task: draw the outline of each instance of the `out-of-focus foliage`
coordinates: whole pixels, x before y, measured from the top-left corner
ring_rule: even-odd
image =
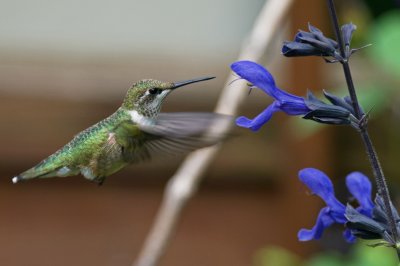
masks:
[[[369,83],[364,83],[359,85],[358,88],[360,92],[358,97],[360,102],[365,109],[364,111],[367,113],[373,110],[374,116],[382,111],[384,111],[386,105],[390,99],[390,92],[391,88],[384,84],[377,82],[373,82]],[[342,89],[344,94],[345,89]]]
[[[398,50],[400,46],[400,10],[393,10],[383,14],[371,23],[368,33],[365,38],[372,45],[364,50],[363,53],[368,61],[369,67],[370,78],[368,78],[368,73],[365,73],[365,79],[355,81],[358,91],[360,101],[367,110],[363,111],[369,112],[368,108],[372,109],[375,118],[383,111],[389,107],[398,94],[398,87],[400,83],[399,75],[400,71],[400,54]],[[346,90],[342,89],[344,94]]]
[[[267,266],[271,265],[278,266],[300,266],[302,262],[301,261],[300,257],[286,249],[278,246],[271,246],[262,249],[258,252],[257,253],[255,257],[255,265],[258,266]]]
[[[364,50],[360,56],[364,56],[370,66],[369,69],[372,78],[368,78],[368,73],[365,73],[365,79],[359,80],[355,80],[359,95],[360,101],[365,108],[373,108],[374,117],[387,107],[389,102],[398,89],[397,85],[400,81],[399,77],[400,69],[400,54],[398,50],[400,46],[400,10],[394,10],[383,14],[369,25],[369,30],[364,39],[372,45]],[[342,89],[344,94],[346,89]],[[369,112],[368,109],[363,111]]]
[[[329,251],[322,252],[315,255],[307,260],[301,261],[298,256],[283,248],[274,246],[264,248],[257,253],[255,259],[255,266],[384,266],[393,266],[397,265],[398,261],[394,250],[389,248],[381,247],[373,248],[367,245],[374,243],[372,242],[358,241],[353,247],[348,254],[344,255],[335,252]]]
[[[398,5],[399,5],[398,1],[388,0],[383,0],[379,1],[373,0],[364,0],[364,1],[368,6],[371,12],[374,16],[378,16],[388,11],[399,7]],[[347,0],[344,1],[347,2]]]
[[[385,72],[386,71],[394,75],[398,75],[400,71],[400,55],[399,51],[400,43],[400,10],[393,10],[383,15],[375,21],[372,27],[369,35],[369,39],[373,40],[373,44],[368,50],[369,54],[375,63],[385,68]]]

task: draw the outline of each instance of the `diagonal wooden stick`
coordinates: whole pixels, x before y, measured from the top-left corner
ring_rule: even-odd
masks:
[[[162,202],[154,224],[137,259],[131,266],[156,266],[159,262],[166,249],[184,207],[190,198],[194,195],[203,176],[203,174],[215,157],[220,148],[220,144],[212,147],[201,149],[190,154],[167,184]],[[259,61],[266,49],[273,41],[273,39],[282,27],[283,21],[288,11],[294,0],[268,0],[264,5],[257,19],[247,40],[245,41],[238,59],[243,60]],[[235,115],[241,103],[248,92],[241,82],[231,83],[235,79],[232,75],[227,80],[214,112]],[[229,124],[220,124],[216,130],[224,132],[228,132],[231,129]]]

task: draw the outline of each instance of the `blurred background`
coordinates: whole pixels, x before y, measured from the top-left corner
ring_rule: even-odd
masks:
[[[11,185],[11,177],[31,167],[69,141],[75,134],[109,115],[118,108],[127,90],[134,81],[145,78],[175,81],[214,74],[217,79],[183,88],[170,96],[164,105],[163,111],[211,111],[230,72],[229,65],[236,60],[242,43],[265,1],[259,0],[185,1],[181,0],[159,1],[98,1],[2,0],[0,12],[0,237],[0,265],[18,266],[23,265],[129,265],[137,255],[149,230],[161,200],[164,186],[184,157],[131,166],[108,178],[103,186],[99,187],[79,177],[38,180]],[[228,141],[209,170],[196,196],[186,209],[161,265],[293,265],[307,261],[316,265],[348,265],[391,265],[360,262],[365,256],[363,247],[351,248],[342,240],[340,227],[328,230],[321,241],[299,243],[296,236],[298,229],[312,227],[322,202],[308,194],[307,189],[298,181],[297,171],[305,167],[317,167],[332,176],[340,199],[349,197],[344,187],[344,177],[351,171],[358,170],[372,176],[359,136],[351,128],[318,126],[297,117],[292,120],[278,113],[258,134],[242,129],[235,129],[239,136]],[[400,63],[400,15],[397,1],[343,1],[336,1],[342,23],[351,21],[358,26],[354,39],[354,47],[372,43],[371,47],[357,53],[352,59],[352,69],[365,111],[372,110],[370,129],[394,195],[398,195],[400,96],[398,92]],[[339,65],[325,63],[319,58],[288,59],[280,55],[281,42],[292,38],[298,29],[306,29],[309,21],[332,37],[325,0],[297,0],[274,43],[266,52],[262,63],[270,69],[280,87],[301,95],[311,88],[318,96],[322,88],[340,95],[345,95],[344,79]],[[239,112],[252,118],[270,103],[270,98],[254,89]],[[390,260],[396,255],[390,252],[383,257]]]

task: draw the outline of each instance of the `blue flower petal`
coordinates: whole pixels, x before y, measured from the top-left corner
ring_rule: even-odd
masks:
[[[288,96],[284,95],[289,93],[283,92],[280,97],[279,101],[280,105],[279,108],[284,112],[289,115],[304,115],[310,112],[311,110],[306,104],[303,98],[294,95],[288,94],[291,96]]]
[[[316,27],[312,25],[309,22],[309,30],[314,36],[316,38],[321,41],[331,45],[333,47],[337,48],[338,46],[337,42],[329,38],[325,37],[322,31]]]
[[[352,234],[350,229],[346,229],[343,233],[343,237],[345,238],[348,243],[354,243],[356,239],[356,237]]]
[[[353,196],[359,201],[360,205],[356,210],[349,205],[346,207],[336,199],[332,183],[328,177],[322,172],[317,169],[311,168],[307,168],[299,171],[299,179],[305,184],[316,194],[324,200],[328,206],[321,209],[315,225],[311,230],[303,229],[299,231],[298,235],[299,241],[305,241],[313,239],[318,239],[322,236],[323,230],[333,223],[345,224],[346,223],[361,223],[349,214],[349,209],[354,210],[354,211],[359,219],[361,217],[364,222],[369,221],[367,226],[371,226],[371,219],[372,211],[375,207],[371,199],[371,191],[372,189],[370,180],[366,176],[359,172],[353,172],[346,177],[346,185]],[[351,229],[346,229],[343,234],[343,235],[347,242],[353,243],[359,235],[353,235]],[[375,235],[372,236],[376,238],[376,232],[383,232],[382,226],[376,226]]]
[[[317,169],[313,168],[304,168],[299,173],[299,177],[302,182],[309,187],[312,192],[322,198],[329,207],[330,209],[330,214],[332,218],[338,223],[345,223],[346,221],[344,216],[345,210],[345,206],[341,202],[337,200],[334,194],[333,184],[327,175],[321,171]]]
[[[276,100],[267,108],[255,118],[251,119],[244,117],[239,117],[236,121],[237,125],[256,131],[269,120],[274,112],[282,111],[289,115],[304,115],[310,112],[311,110],[306,104],[304,98],[296,96],[279,89],[275,86],[275,82],[271,74],[262,66],[254,62],[248,61],[238,61],[231,65],[232,70],[242,78],[253,84],[251,85],[261,89]]]
[[[239,126],[251,129],[253,131],[258,131],[261,127],[263,125],[269,121],[272,116],[273,113],[280,110],[276,107],[276,102],[274,102],[269,106],[257,116],[253,119],[249,119],[243,116],[240,117],[236,119],[236,124]]]
[[[277,90],[274,79],[270,73],[262,66],[254,62],[250,61],[239,61],[231,64],[231,69],[238,75],[242,78],[248,81],[255,86],[261,89],[266,93],[272,97],[276,99],[275,95]]]
[[[271,74],[262,66],[254,62],[250,61],[239,61],[231,64],[231,69],[242,78],[248,81],[256,87],[262,89],[266,93],[277,100],[283,105],[287,103],[291,104],[294,103],[295,107],[291,108],[297,111],[292,115],[297,115],[304,114],[310,111],[310,110],[306,105],[303,98],[289,93],[280,89],[276,87],[275,82]],[[290,115],[292,113],[286,112]],[[287,110],[291,110],[288,107]]]
[[[328,206],[333,206],[338,202],[334,194],[333,184],[327,175],[321,171],[317,169],[313,168],[306,168],[299,171],[299,179],[315,194],[322,198],[326,202]]]
[[[362,213],[370,217],[371,217],[374,206],[373,202],[371,198],[371,194],[372,188],[370,180],[363,174],[359,172],[351,172],[346,178],[346,184],[348,189],[352,195],[356,198],[359,203],[361,208],[357,209]]]
[[[350,46],[350,43],[352,38],[353,32],[357,29],[356,25],[352,24],[353,23],[349,23],[344,25],[341,27],[343,41],[346,46]]]
[[[284,42],[283,46],[281,51],[283,55],[288,57],[301,56],[306,56],[319,55],[320,53],[318,50],[311,45],[306,43],[294,42]]]
[[[326,174],[319,170],[314,168],[306,168],[299,171],[299,177],[302,182],[309,187],[311,191],[319,196],[326,201],[329,201],[331,197],[334,197],[334,192],[333,185],[331,181],[326,175]]]
[[[309,230],[307,229],[301,229],[298,233],[298,237],[299,241],[308,241],[314,239],[320,239],[323,233],[324,229],[328,227],[334,223],[335,221],[331,218],[330,213],[329,207],[325,207],[320,210],[316,223],[313,228]]]

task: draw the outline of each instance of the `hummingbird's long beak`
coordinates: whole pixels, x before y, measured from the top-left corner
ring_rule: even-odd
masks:
[[[190,84],[203,81],[213,79],[216,77],[201,77],[203,78],[199,78],[188,80],[176,82],[173,83],[174,86],[171,88],[174,89]]]

